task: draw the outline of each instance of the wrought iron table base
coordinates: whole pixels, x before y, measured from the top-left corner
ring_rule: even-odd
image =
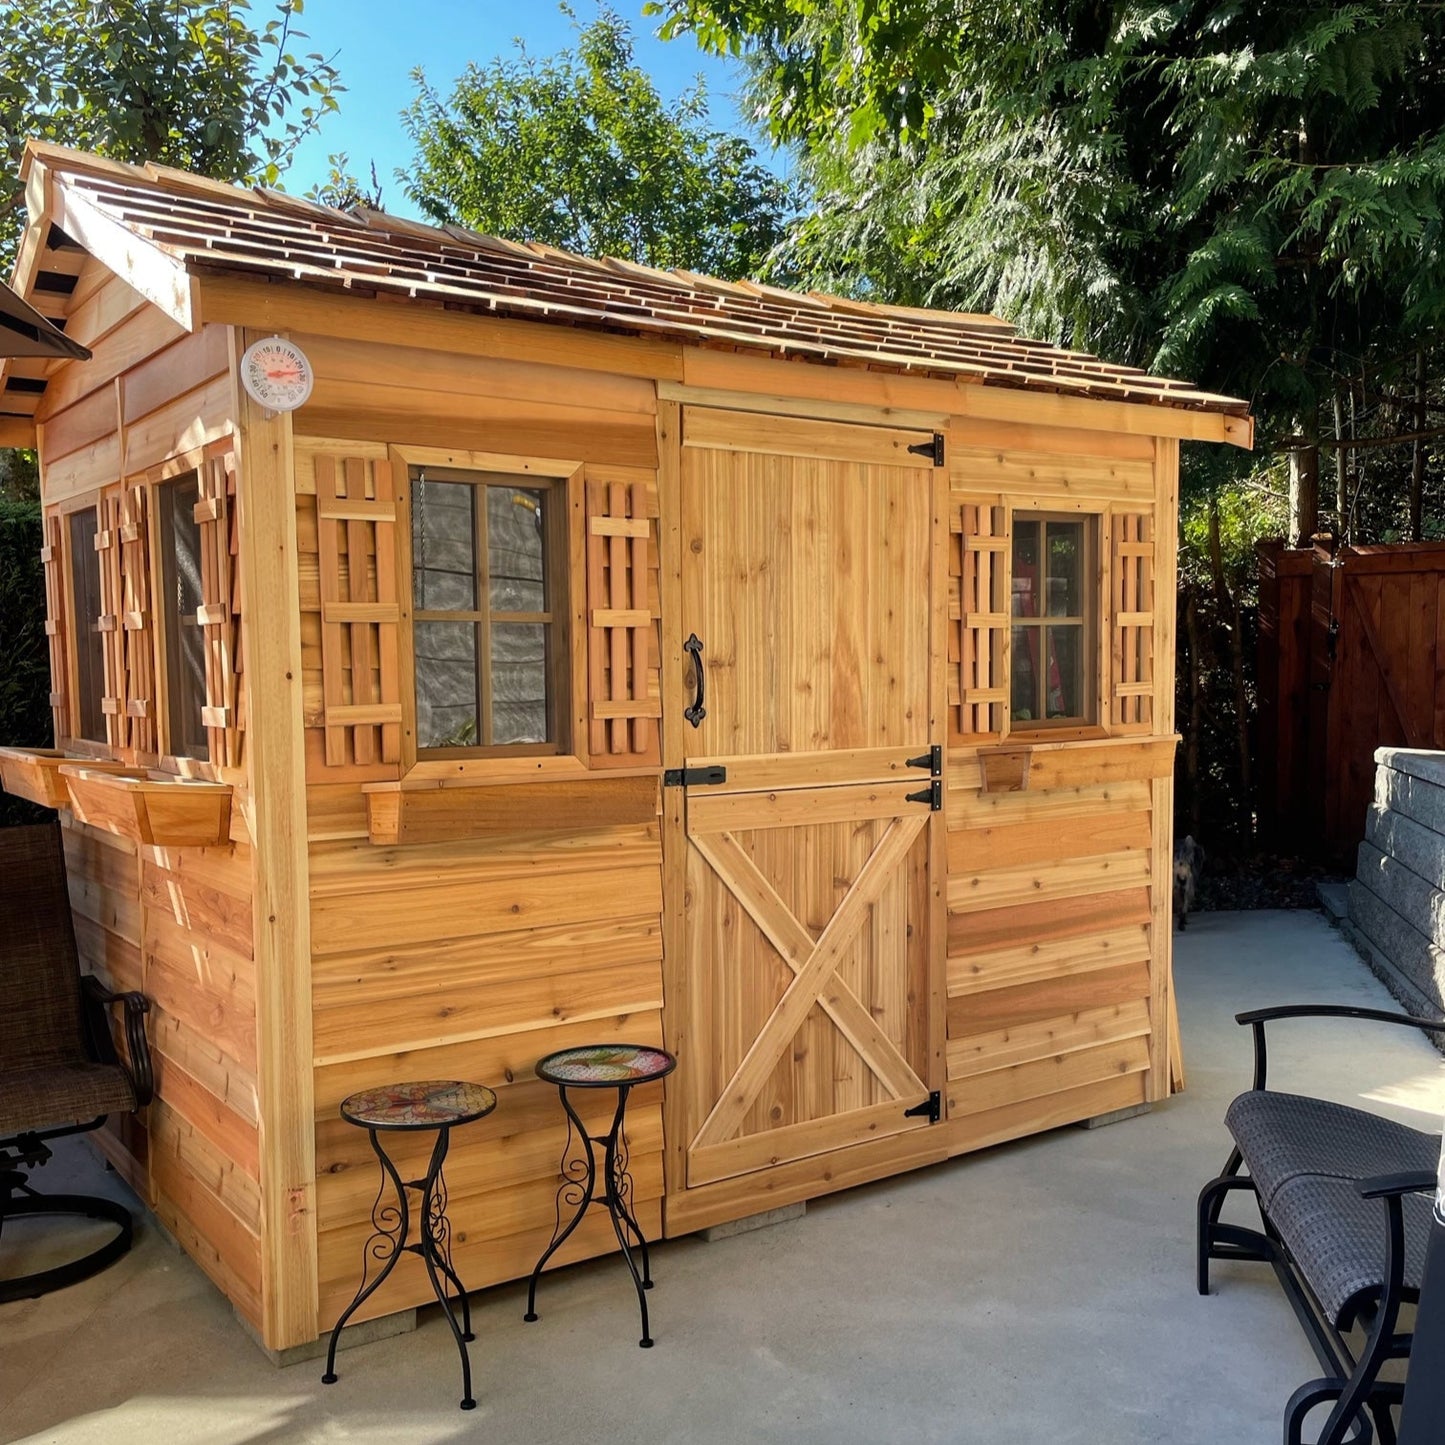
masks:
[[[449,1226],[446,1215],[447,1193],[441,1170],[449,1148],[450,1125],[440,1125],[425,1176],[419,1180],[403,1180],[391,1159],[382,1148],[375,1128],[368,1129],[371,1146],[382,1166],[383,1178],[372,1212],[374,1231],[365,1248],[362,1283],[355,1297],[338,1319],[331,1333],[323,1384],[336,1383],[335,1356],[341,1331],[358,1308],[384,1283],[405,1251],[419,1255],[425,1265],[430,1282],[456,1343],[462,1365],[463,1391],[460,1409],[475,1409],[467,1343],[473,1341],[468,1295],[451,1262]],[[407,1243],[411,1220],[407,1190],[419,1193],[418,1224],[419,1240]],[[461,1310],[460,1324],[441,1278],[451,1283]],[[388,1177],[396,1193],[396,1205],[382,1203]],[[377,1276],[368,1282],[369,1265],[373,1259],[383,1261]]]
[[[623,1124],[630,1084],[619,1083],[617,1107],[606,1135],[591,1136],[569,1099],[566,1085],[558,1086],[562,1104],[569,1120],[569,1137],[563,1160],[563,1181],[558,1192],[558,1222],[551,1242],[538,1261],[529,1279],[528,1306],[523,1320],[531,1323],[538,1319],[535,1304],[538,1279],[550,1259],[579,1226],[593,1203],[605,1205],[638,1297],[642,1329],[641,1348],[653,1347],[645,1291],[653,1288],[647,1242],[628,1203],[631,1191]],[[564,1227],[561,1222],[561,1208],[575,1192],[578,1197],[575,1212]],[[598,1171],[594,1145],[604,1145],[602,1193],[597,1197]],[[568,1163],[574,1129],[582,1144],[582,1159]],[[641,1262],[640,1273],[629,1236],[635,1239]]]

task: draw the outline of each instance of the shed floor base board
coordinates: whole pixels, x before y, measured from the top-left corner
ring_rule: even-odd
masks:
[[[1132,1119],[1151,1112],[1153,1107],[1152,1103],[1146,1102],[1095,1115],[1078,1121],[1077,1127],[1088,1129],[1095,1129]]]
[[[342,1331],[338,1344],[338,1353],[360,1346],[412,1332],[417,1328],[417,1309],[411,1308],[350,1325]],[[266,1346],[256,1328],[237,1311],[236,1318],[250,1338],[275,1366],[282,1368],[325,1358],[329,1345],[329,1333],[314,1340],[278,1350]]]
[[[739,1219],[707,1227],[698,1232],[698,1237],[708,1243],[715,1243],[739,1235],[802,1218],[806,1212],[806,1201],[799,1201],[791,1204],[749,1215]]]

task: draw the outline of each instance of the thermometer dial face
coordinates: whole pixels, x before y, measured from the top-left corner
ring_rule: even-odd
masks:
[[[241,379],[248,393],[262,406],[272,411],[289,412],[301,407],[310,396],[314,378],[310,362],[298,345],[279,337],[269,337],[255,342],[244,353],[241,363]]]

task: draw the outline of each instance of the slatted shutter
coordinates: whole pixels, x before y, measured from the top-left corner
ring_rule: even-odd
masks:
[[[1152,696],[1154,685],[1153,633],[1154,623],[1154,521],[1151,513],[1114,512],[1111,519],[1112,617],[1111,728],[1118,732],[1149,732],[1153,726]]]
[[[396,562],[396,500],[390,462],[381,459],[341,458],[320,453],[315,461],[321,612],[322,671],[326,761],[329,766],[401,761],[401,706],[399,652],[400,608]]]
[[[153,754],[158,750],[156,711],[154,630],[150,601],[149,542],[147,527],[148,490],[141,486],[126,487],[119,499],[119,540],[121,625],[126,734],[126,746],[138,752]]]
[[[103,646],[105,689],[101,703],[105,719],[107,744],[114,750],[156,753],[154,663],[149,606],[149,562],[145,523],[146,492],[140,487],[113,490],[102,498],[95,546],[99,561],[101,612],[99,623]]]
[[[954,722],[952,734],[955,739],[1001,736],[1007,731],[1009,604],[1008,592],[1009,524],[1005,507],[988,502],[965,501],[953,506],[950,522],[949,609],[949,702]]]
[[[121,526],[121,494],[117,489],[101,499],[94,546],[98,559],[101,611],[98,619],[103,655],[104,689],[101,699],[108,747],[118,749],[126,747],[124,632],[121,626],[123,605]]]
[[[650,483],[606,481],[589,473],[586,483],[586,580],[588,683],[588,734],[586,742],[591,767],[657,764],[660,760],[659,597],[656,487]]]
[[[44,544],[41,551],[46,600],[45,629],[48,641],[51,688],[49,699],[53,722],[54,741],[57,745],[71,734],[66,692],[68,677],[65,644],[65,612],[63,575],[62,519],[57,513],[44,518]]]
[[[196,616],[204,637],[206,676],[202,722],[207,731],[210,762],[218,767],[237,768],[243,765],[244,705],[242,689],[243,665],[240,644],[241,603],[237,554],[234,459],[230,454],[208,458],[200,468],[198,480],[199,499],[193,511],[200,533],[201,581],[202,604]]]

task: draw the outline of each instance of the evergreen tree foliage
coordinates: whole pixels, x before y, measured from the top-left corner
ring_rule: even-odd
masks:
[[[614,13],[604,9],[593,22],[578,29],[575,49],[538,60],[519,47],[515,56],[469,66],[446,99],[417,71],[417,96],[403,120],[416,146],[415,162],[401,180],[407,194],[427,216],[509,239],[537,241],[594,256],[614,256],[660,267],[682,267],[728,278],[755,275],[783,236],[794,207],[789,187],[762,164],[749,141],[712,128],[702,82],[673,103],[664,102],[649,75],[635,64],[631,31]]]

